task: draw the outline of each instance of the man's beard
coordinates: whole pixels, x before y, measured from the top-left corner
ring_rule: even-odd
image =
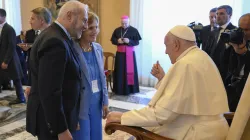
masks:
[[[70,29],[72,29],[71,33],[72,31],[72,37],[76,38],[77,40],[78,38],[78,36],[77,31],[78,33],[77,26],[77,19],[74,19],[72,24],[72,28]]]

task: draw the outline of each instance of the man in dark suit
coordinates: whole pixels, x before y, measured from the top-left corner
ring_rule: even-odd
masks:
[[[1,28],[0,47],[0,62],[1,66],[0,71],[0,85],[1,85],[3,78],[1,77],[6,76],[11,79],[12,79],[15,86],[17,98],[16,100],[10,102],[9,104],[11,104],[24,103],[25,101],[21,80],[23,76],[23,74],[19,59],[16,50],[16,34],[14,29],[7,23],[6,22],[6,12],[4,9],[0,9],[0,23]]]
[[[37,135],[39,140],[55,140],[59,139],[68,140],[72,140],[71,132],[75,131],[77,129],[79,117],[79,103],[81,90],[84,90],[83,84],[81,79],[82,77],[81,68],[74,49],[72,38],[80,38],[83,30],[87,29],[87,23],[88,17],[87,12],[88,6],[78,1],[69,1],[64,4],[59,13],[57,20],[37,37],[32,47],[30,58],[30,69],[32,82],[31,85],[31,91],[28,98],[27,107],[27,112],[26,127],[27,131],[34,135]]]
[[[216,15],[217,13],[216,21],[219,26],[219,28],[213,31],[209,37],[208,36],[208,41],[206,45],[205,47],[204,45],[204,50],[208,53],[213,60],[217,66],[222,77],[224,84],[227,73],[228,67],[229,54],[227,53],[225,53],[225,51],[228,47],[224,40],[220,38],[222,32],[236,28],[230,21],[232,14],[232,8],[228,5],[223,5],[217,8]]]
[[[243,30],[245,34],[243,43],[241,44],[236,44],[230,43],[231,46],[225,52],[230,54],[229,63],[229,70],[227,74],[225,85],[227,92],[230,111],[235,112],[242,93],[247,79],[250,71],[250,13],[243,15],[239,20],[239,27]]]
[[[37,8],[36,8],[31,11],[32,13],[30,20],[30,24],[32,28],[31,30],[27,31],[26,37],[25,39],[25,43],[28,43],[28,45],[25,45],[21,46],[23,50],[27,52],[27,59],[28,71],[29,71],[29,67],[30,53],[32,44],[35,40],[36,37],[45,29],[51,24],[52,16],[49,10],[45,7],[39,7]],[[27,86],[25,90],[26,98],[30,92],[31,80],[31,76],[29,72],[28,79]]]
[[[217,8],[212,8],[209,13],[209,16],[210,24],[206,26],[204,26],[201,32],[201,38],[202,46],[202,50],[204,50],[204,46],[206,46],[206,43],[210,34],[213,30],[217,29],[216,16],[216,14]]]

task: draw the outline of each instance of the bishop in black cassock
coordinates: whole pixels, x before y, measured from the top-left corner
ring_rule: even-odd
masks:
[[[114,71],[113,82],[113,90],[114,94],[127,95],[131,93],[138,93],[139,91],[138,75],[136,61],[134,49],[135,46],[139,45],[139,40],[141,40],[141,37],[137,29],[129,25],[129,17],[127,16],[122,16],[121,21],[122,26],[115,29],[112,35],[111,41],[112,43],[113,44],[117,46],[117,50],[116,54]]]

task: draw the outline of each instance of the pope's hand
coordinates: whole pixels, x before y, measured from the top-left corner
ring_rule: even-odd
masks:
[[[106,124],[112,122],[116,122],[120,123],[121,121],[121,117],[123,113],[119,112],[110,112],[107,117]]]
[[[151,70],[151,74],[159,80],[159,81],[162,80],[162,79],[165,75],[165,73],[163,69],[157,60],[157,63],[153,65],[152,69]]]

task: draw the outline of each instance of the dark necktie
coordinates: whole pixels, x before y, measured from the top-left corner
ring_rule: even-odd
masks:
[[[221,34],[221,30],[223,30],[222,26],[221,28],[220,26],[218,29],[218,35],[217,44],[219,42]]]
[[[215,26],[211,28],[213,29],[211,31],[217,30],[219,28]]]
[[[224,28],[220,27],[218,28],[219,32]]]

